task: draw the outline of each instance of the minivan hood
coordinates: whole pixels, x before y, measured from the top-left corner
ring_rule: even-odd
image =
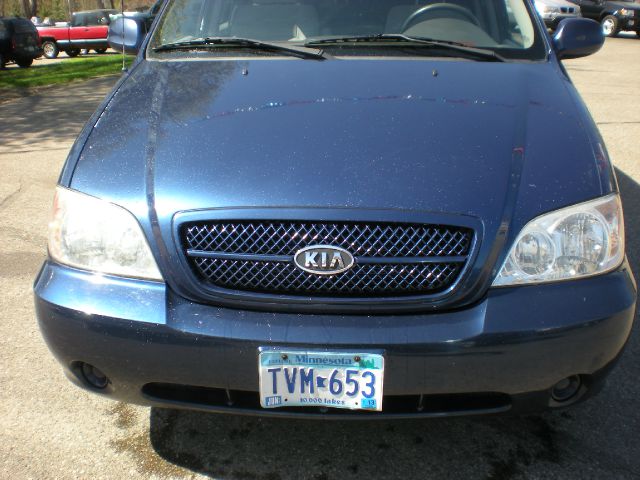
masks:
[[[504,63],[395,58],[316,61],[291,59],[144,61],[135,68],[106,107],[83,148],[72,177],[71,187],[127,207],[146,224],[150,205],[161,222],[169,223],[176,211],[233,207],[314,207],[368,209],[396,209],[466,215],[481,219],[490,234],[510,217],[517,228],[540,213],[601,195],[609,187],[606,171],[600,171],[594,157],[593,125],[584,125],[583,106],[569,83],[552,63]]]

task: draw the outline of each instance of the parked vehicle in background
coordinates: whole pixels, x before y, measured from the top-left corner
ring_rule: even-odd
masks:
[[[117,10],[93,10],[73,13],[69,27],[37,27],[41,39],[45,58],[56,58],[61,50],[66,52],[68,56],[73,57],[78,55],[81,49],[92,49],[99,53],[104,53],[108,47],[107,39],[110,20],[110,15],[116,14]]]
[[[535,0],[535,7],[547,27],[552,30],[556,29],[560,21],[566,18],[572,18],[581,16],[581,11],[579,6],[566,0]]]
[[[108,39],[109,46],[115,50],[122,49],[123,36],[128,28],[134,25],[145,33],[149,31],[155,18],[163,4],[164,0],[158,0],[150,7],[142,11],[128,12],[111,16],[111,26]],[[112,45],[112,41],[119,46]]]
[[[117,14],[111,15],[111,22],[123,17],[135,19],[143,21],[146,29],[148,31],[152,23],[159,11],[163,4],[164,0],[158,0],[150,7],[133,11],[126,11],[122,13],[118,12]],[[137,22],[139,26],[142,23]]]
[[[16,17],[6,18],[0,17],[0,68],[4,68],[5,64],[10,61],[14,61],[19,66],[23,68],[29,67],[33,62],[34,59],[42,55],[42,50],[39,36],[37,31],[29,19]]]
[[[572,2],[580,6],[583,17],[592,19],[601,23],[604,35],[611,37],[615,36],[622,31],[633,31],[640,37],[640,5],[633,0],[618,0],[614,1],[600,0],[572,0]]]
[[[61,26],[68,26],[68,22],[56,22],[56,20],[49,17],[46,17],[42,19],[38,17],[33,17],[32,19],[31,17],[31,22],[37,27]]]

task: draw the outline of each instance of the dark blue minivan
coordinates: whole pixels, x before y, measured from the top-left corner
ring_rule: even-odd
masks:
[[[85,127],[72,149],[59,179],[49,235],[48,258],[35,282],[36,315],[49,347],[73,383],[110,398],[147,405],[263,415],[351,418],[387,418],[537,411],[568,406],[596,392],[622,352],[634,319],[636,285],[625,256],[623,215],[615,175],[600,134],[559,60],[595,53],[604,43],[599,24],[587,19],[564,20],[551,39],[529,0],[341,0],[167,0],[149,30],[135,18],[120,18],[111,25],[110,43],[138,57]]]

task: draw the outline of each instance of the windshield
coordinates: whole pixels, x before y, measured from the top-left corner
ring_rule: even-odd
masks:
[[[282,42],[288,45],[303,45],[323,40],[322,48],[326,50],[339,49],[334,55],[359,55],[367,48],[388,56],[391,49],[402,50],[403,45],[393,44],[382,47],[379,41],[374,45],[363,42],[350,42],[344,37],[368,37],[387,34],[402,34],[409,37],[424,38],[493,50],[508,58],[537,59],[545,57],[541,35],[532,19],[532,13],[523,0],[445,0],[409,2],[405,0],[171,0],[150,43],[151,50],[164,45],[205,38],[243,38],[271,42]],[[341,40],[332,46],[333,38]]]

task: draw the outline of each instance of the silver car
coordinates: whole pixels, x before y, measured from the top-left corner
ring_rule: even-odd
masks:
[[[535,6],[537,11],[544,21],[547,27],[553,30],[557,27],[560,21],[566,18],[579,17],[581,16],[581,11],[579,6],[566,0],[535,0]]]

